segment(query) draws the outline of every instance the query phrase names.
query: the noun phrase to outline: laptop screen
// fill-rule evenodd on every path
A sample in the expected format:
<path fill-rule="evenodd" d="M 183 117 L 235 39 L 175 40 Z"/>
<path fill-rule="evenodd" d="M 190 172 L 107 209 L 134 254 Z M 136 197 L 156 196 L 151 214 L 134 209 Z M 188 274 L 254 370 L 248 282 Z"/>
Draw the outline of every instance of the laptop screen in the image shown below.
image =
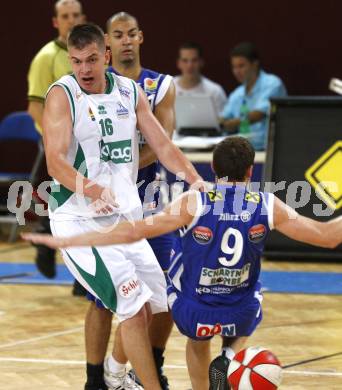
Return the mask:
<path fill-rule="evenodd" d="M 208 136 L 212 132 L 214 136 L 220 132 L 219 122 L 217 117 L 212 99 L 209 95 L 204 95 L 192 96 L 189 95 L 185 96 L 176 96 L 175 106 L 176 124 L 176 128 L 179 134 L 186 135 L 197 135 L 196 132 L 200 136 L 204 134 Z"/>

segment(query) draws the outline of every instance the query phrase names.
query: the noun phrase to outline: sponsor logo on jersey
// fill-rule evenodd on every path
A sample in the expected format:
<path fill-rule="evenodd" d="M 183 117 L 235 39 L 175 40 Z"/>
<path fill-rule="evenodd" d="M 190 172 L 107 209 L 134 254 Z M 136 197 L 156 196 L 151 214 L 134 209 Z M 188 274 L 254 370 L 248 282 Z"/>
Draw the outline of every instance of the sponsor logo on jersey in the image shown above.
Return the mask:
<path fill-rule="evenodd" d="M 219 217 L 219 221 L 237 221 L 241 220 L 243 222 L 248 222 L 251 218 L 251 213 L 247 211 L 243 211 L 240 215 L 236 214 L 225 213 L 221 213 Z"/>
<path fill-rule="evenodd" d="M 217 201 L 221 201 L 223 200 L 223 196 L 222 192 L 218 191 L 209 191 L 208 194 L 210 201 L 214 202 Z"/>
<path fill-rule="evenodd" d="M 249 222 L 251 219 L 251 213 L 248 211 L 244 211 L 240 214 L 240 218 L 242 222 Z"/>
<path fill-rule="evenodd" d="M 123 86 L 122 86 L 120 87 L 119 88 L 119 93 L 123 96 L 127 98 L 130 98 L 131 91 L 127 88 Z"/>
<path fill-rule="evenodd" d="M 238 286 L 248 280 L 249 276 L 250 269 L 251 263 L 246 263 L 243 268 L 233 269 L 225 268 L 227 267 L 214 269 L 203 267 L 201 273 L 199 284 L 202 286 L 208 286 L 221 285 L 230 287 L 234 287 Z"/>
<path fill-rule="evenodd" d="M 209 228 L 202 226 L 196 226 L 192 231 L 192 235 L 195 241 L 200 244 L 203 245 L 209 244 L 211 241 L 213 237 L 213 233 L 212 232 Z"/>
<path fill-rule="evenodd" d="M 230 324 L 220 324 L 218 323 L 214 325 L 210 324 L 205 324 L 197 323 L 197 327 L 196 334 L 197 337 L 210 337 L 215 335 L 219 335 L 232 337 L 236 336 L 236 326 L 234 323 Z"/>
<path fill-rule="evenodd" d="M 197 288 L 196 289 L 196 293 L 201 295 L 202 294 L 207 294 L 211 293 L 211 289 L 206 287 L 199 287 Z"/>
<path fill-rule="evenodd" d="M 88 107 L 88 114 L 92 121 L 95 121 L 95 117 L 90 107 Z"/>
<path fill-rule="evenodd" d="M 258 243 L 264 239 L 266 235 L 266 227 L 262 224 L 252 226 L 249 230 L 248 233 L 249 242 L 250 241 L 254 243 Z"/>
<path fill-rule="evenodd" d="M 221 215 L 220 213 L 219 221 L 238 221 L 240 220 L 240 216 L 235 214 L 226 213 L 222 213 Z"/>
<path fill-rule="evenodd" d="M 127 108 L 123 106 L 124 105 L 120 102 L 117 102 L 117 106 L 116 113 L 119 119 L 123 119 L 128 118 L 129 114 L 129 112 Z"/>
<path fill-rule="evenodd" d="M 249 202 L 256 203 L 260 203 L 260 197 L 259 193 L 253 192 L 247 192 L 245 196 L 245 200 Z"/>
<path fill-rule="evenodd" d="M 98 111 L 99 115 L 103 115 L 107 114 L 107 110 L 106 112 L 105 106 L 101 105 L 98 106 Z"/>
<path fill-rule="evenodd" d="M 102 139 L 100 142 L 101 159 L 104 161 L 111 161 L 116 164 L 132 162 L 132 154 L 131 139 L 127 140 L 112 142 L 107 142 L 105 143 Z"/>
<path fill-rule="evenodd" d="M 217 295 L 226 294 L 224 295 L 230 294 L 238 288 L 243 288 L 248 287 L 249 283 L 245 282 L 238 286 L 232 287 L 227 287 L 221 286 L 219 285 L 208 288 L 209 287 L 202 287 L 196 288 L 196 293 L 201 295 L 202 294 L 206 294 Z"/>
<path fill-rule="evenodd" d="M 159 77 L 157 79 L 145 78 L 144 81 L 144 89 L 146 93 L 152 93 L 156 91 L 157 90 Z"/>
<path fill-rule="evenodd" d="M 137 280 L 131 279 L 127 281 L 120 285 L 119 290 L 119 294 L 124 298 L 129 298 L 139 290 L 139 283 Z"/>

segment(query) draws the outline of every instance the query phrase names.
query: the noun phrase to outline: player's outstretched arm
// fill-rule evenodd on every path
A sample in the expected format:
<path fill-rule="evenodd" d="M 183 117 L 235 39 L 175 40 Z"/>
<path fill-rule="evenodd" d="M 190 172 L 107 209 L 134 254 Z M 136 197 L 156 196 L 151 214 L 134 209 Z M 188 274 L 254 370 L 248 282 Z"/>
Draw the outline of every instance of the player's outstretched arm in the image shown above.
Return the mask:
<path fill-rule="evenodd" d="M 175 97 L 175 87 L 172 81 L 164 97 L 156 107 L 154 113 L 155 116 L 170 139 L 172 139 L 173 132 L 175 127 L 175 115 L 174 111 Z M 139 161 L 139 167 L 140 169 L 149 165 L 153 163 L 157 158 L 156 154 L 151 148 L 148 144 L 145 144 L 140 152 Z"/>
<path fill-rule="evenodd" d="M 334 248 L 342 242 L 342 216 L 332 219 L 327 222 L 320 222 L 303 216 L 299 214 L 293 209 L 281 201 L 279 198 L 275 197 L 274 212 L 274 223 L 275 229 L 292 239 L 317 246 L 329 248 Z"/>
<path fill-rule="evenodd" d="M 152 238 L 177 229 L 183 226 L 189 225 L 198 211 L 197 200 L 198 194 L 194 191 L 190 191 L 185 193 L 165 208 L 163 212 L 139 221 L 131 222 L 125 221 L 113 226 L 112 231 L 100 232 L 92 232 L 76 236 L 62 238 L 54 237 L 47 235 L 31 233 L 23 233 L 22 238 L 37 244 L 43 244 L 53 248 L 62 248 L 74 246 L 101 246 L 125 243 L 131 243 L 146 238 Z"/>
<path fill-rule="evenodd" d="M 139 97 L 137 109 L 137 126 L 144 136 L 146 140 L 161 162 L 168 170 L 175 174 L 182 172 L 185 174 L 185 179 L 188 183 L 192 184 L 198 181 L 202 181 L 202 179 L 199 175 L 190 161 L 185 156 L 171 141 L 156 118 L 154 116 L 151 110 L 146 97 L 140 86 L 138 89 Z"/>

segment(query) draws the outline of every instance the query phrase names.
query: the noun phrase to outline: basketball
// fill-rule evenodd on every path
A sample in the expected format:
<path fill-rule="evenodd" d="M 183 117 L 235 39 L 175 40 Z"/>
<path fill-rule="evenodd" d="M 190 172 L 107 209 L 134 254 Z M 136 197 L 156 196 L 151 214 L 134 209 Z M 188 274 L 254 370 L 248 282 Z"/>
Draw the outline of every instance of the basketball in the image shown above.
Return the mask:
<path fill-rule="evenodd" d="M 266 349 L 261 347 L 249 347 L 237 353 L 231 362 L 228 369 L 228 380 L 231 386 L 232 390 L 276 390 L 280 384 L 282 377 L 282 368 L 280 363 L 276 356 L 273 353 Z"/>

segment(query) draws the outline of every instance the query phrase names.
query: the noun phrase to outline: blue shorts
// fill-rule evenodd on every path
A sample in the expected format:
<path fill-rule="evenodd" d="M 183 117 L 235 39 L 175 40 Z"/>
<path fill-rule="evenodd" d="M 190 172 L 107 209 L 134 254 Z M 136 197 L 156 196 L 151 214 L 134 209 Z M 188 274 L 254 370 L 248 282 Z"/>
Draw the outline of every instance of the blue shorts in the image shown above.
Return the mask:
<path fill-rule="evenodd" d="M 160 266 L 165 273 L 169 269 L 171 250 L 173 245 L 174 239 L 174 233 L 171 233 L 163 235 L 147 240 L 152 248 L 155 255 L 158 261 Z M 104 308 L 104 306 L 100 300 L 94 297 L 91 293 L 87 292 L 86 298 L 90 301 L 95 302 L 98 308 Z"/>
<path fill-rule="evenodd" d="M 172 292 L 169 296 L 169 306 L 171 307 L 173 319 L 181 333 L 192 339 L 199 340 L 206 340 L 211 338 L 215 335 L 220 335 L 226 337 L 235 337 L 250 336 L 254 331 L 262 319 L 262 314 L 261 305 L 262 297 L 259 288 L 252 297 L 231 305 L 227 305 L 226 307 L 212 306 L 198 302 L 183 296 L 181 293 Z"/>

